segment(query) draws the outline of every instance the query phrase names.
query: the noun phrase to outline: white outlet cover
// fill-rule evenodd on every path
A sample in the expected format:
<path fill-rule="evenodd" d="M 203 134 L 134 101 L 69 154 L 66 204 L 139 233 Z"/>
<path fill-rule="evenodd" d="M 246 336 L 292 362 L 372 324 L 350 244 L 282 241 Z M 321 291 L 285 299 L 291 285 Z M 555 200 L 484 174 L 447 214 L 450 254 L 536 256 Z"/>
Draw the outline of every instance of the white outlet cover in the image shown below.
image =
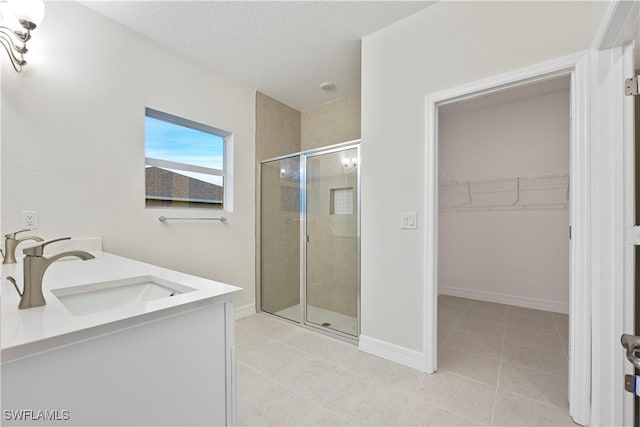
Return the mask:
<path fill-rule="evenodd" d="M 37 229 L 39 225 L 38 216 L 38 212 L 36 211 L 22 211 L 23 223 L 23 227 L 27 229 Z"/>

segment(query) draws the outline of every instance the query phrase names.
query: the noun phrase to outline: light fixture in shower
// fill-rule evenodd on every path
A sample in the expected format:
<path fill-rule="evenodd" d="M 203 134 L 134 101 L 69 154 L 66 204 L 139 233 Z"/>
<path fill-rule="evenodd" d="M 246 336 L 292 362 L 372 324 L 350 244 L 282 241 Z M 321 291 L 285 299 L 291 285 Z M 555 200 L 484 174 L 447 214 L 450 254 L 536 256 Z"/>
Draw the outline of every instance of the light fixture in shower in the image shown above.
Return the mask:
<path fill-rule="evenodd" d="M 354 169 L 357 168 L 358 164 L 358 160 L 355 156 L 354 158 L 342 158 L 342 163 L 344 170 L 349 171 Z"/>
<path fill-rule="evenodd" d="M 8 54 L 13 67 L 17 72 L 21 72 L 26 62 L 23 56 L 28 52 L 27 43 L 31 38 L 31 32 L 41 23 L 44 16 L 44 4 L 43 0 L 8 0 L 5 2 L 0 3 L 0 42 Z"/>

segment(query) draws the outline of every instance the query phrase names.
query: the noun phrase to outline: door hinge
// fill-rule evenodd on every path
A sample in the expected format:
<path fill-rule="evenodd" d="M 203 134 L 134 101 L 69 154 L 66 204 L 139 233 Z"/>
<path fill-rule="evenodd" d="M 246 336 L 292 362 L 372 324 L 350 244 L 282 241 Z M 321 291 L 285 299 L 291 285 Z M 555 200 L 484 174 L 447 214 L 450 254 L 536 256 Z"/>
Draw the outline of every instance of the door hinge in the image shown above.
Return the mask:
<path fill-rule="evenodd" d="M 638 389 L 638 377 L 634 375 L 627 374 L 626 376 L 625 374 L 625 389 L 626 391 L 635 395 L 638 395 L 639 390 Z"/>
<path fill-rule="evenodd" d="M 632 245 L 636 246 L 640 246 L 640 226 L 634 226 L 630 227 L 626 227 L 626 243 Z"/>
<path fill-rule="evenodd" d="M 638 80 L 638 76 L 634 76 L 625 80 L 625 95 L 628 96 L 635 96 L 639 94 Z"/>

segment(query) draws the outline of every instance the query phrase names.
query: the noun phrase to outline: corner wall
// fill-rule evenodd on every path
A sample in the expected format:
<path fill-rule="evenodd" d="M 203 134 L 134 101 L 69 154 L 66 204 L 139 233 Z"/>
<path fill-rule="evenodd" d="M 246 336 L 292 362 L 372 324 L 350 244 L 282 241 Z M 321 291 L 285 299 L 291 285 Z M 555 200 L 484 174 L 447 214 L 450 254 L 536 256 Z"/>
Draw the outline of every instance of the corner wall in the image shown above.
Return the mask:
<path fill-rule="evenodd" d="M 423 351 L 424 321 L 423 293 L 424 285 L 424 242 L 422 227 L 424 195 L 425 96 L 431 93 L 589 48 L 593 38 L 593 6 L 587 2 L 440 2 L 363 39 L 362 57 L 362 276 L 362 335 L 413 351 Z M 418 230 L 400 230 L 400 212 L 418 212 Z"/>
<path fill-rule="evenodd" d="M 242 287 L 246 290 L 236 306 L 252 305 L 254 301 L 255 259 L 255 90 L 228 79 L 74 2 L 48 2 L 44 22 L 33 34 L 28 57 L 29 63 L 21 74 L 14 73 L 7 61 L 2 61 L 2 233 L 21 228 L 21 210 L 39 211 L 40 226 L 36 233 L 47 239 L 65 236 L 82 237 L 103 236 L 104 250 L 135 259 Z M 146 209 L 144 197 L 144 116 L 146 106 L 233 132 L 234 212 L 223 212 L 229 223 L 205 222 L 160 223 L 157 216 L 191 216 L 205 213 L 200 210 L 178 209 Z M 213 216 L 220 212 L 206 211 Z"/>
<path fill-rule="evenodd" d="M 325 104 L 315 108 L 302 112 L 301 117 L 301 144 L 302 150 L 308 150 L 360 139 L 361 133 L 361 95 L 358 93 Z"/>

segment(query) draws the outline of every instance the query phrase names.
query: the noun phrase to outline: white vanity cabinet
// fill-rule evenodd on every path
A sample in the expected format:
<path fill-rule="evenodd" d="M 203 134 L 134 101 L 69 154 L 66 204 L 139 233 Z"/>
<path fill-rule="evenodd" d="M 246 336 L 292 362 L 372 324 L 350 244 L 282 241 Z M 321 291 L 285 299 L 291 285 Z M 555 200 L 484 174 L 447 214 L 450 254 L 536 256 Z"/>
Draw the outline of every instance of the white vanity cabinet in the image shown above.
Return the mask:
<path fill-rule="evenodd" d="M 146 303 L 144 308 L 111 311 L 88 316 L 72 316 L 56 303 L 52 293 L 44 292 L 48 303 L 45 307 L 6 313 L 3 299 L 3 344 L 1 374 L 2 395 L 2 425 L 127 426 L 150 426 L 235 425 L 234 299 L 240 294 L 241 289 L 215 282 L 218 291 L 215 296 L 205 280 L 174 272 L 171 279 L 202 291 L 198 294 L 171 298 L 171 302 Z M 70 261 L 60 269 L 81 268 L 90 263 Z M 151 273 L 161 278 L 166 271 L 160 271 L 156 268 L 151 272 L 138 268 L 133 274 Z M 65 272 L 53 273 L 49 283 L 61 284 L 54 279 L 65 277 Z M 83 329 L 73 322 L 84 317 L 88 324 Z M 124 263 L 122 258 L 107 259 Z M 59 315 L 59 324 L 53 323 Z"/>

